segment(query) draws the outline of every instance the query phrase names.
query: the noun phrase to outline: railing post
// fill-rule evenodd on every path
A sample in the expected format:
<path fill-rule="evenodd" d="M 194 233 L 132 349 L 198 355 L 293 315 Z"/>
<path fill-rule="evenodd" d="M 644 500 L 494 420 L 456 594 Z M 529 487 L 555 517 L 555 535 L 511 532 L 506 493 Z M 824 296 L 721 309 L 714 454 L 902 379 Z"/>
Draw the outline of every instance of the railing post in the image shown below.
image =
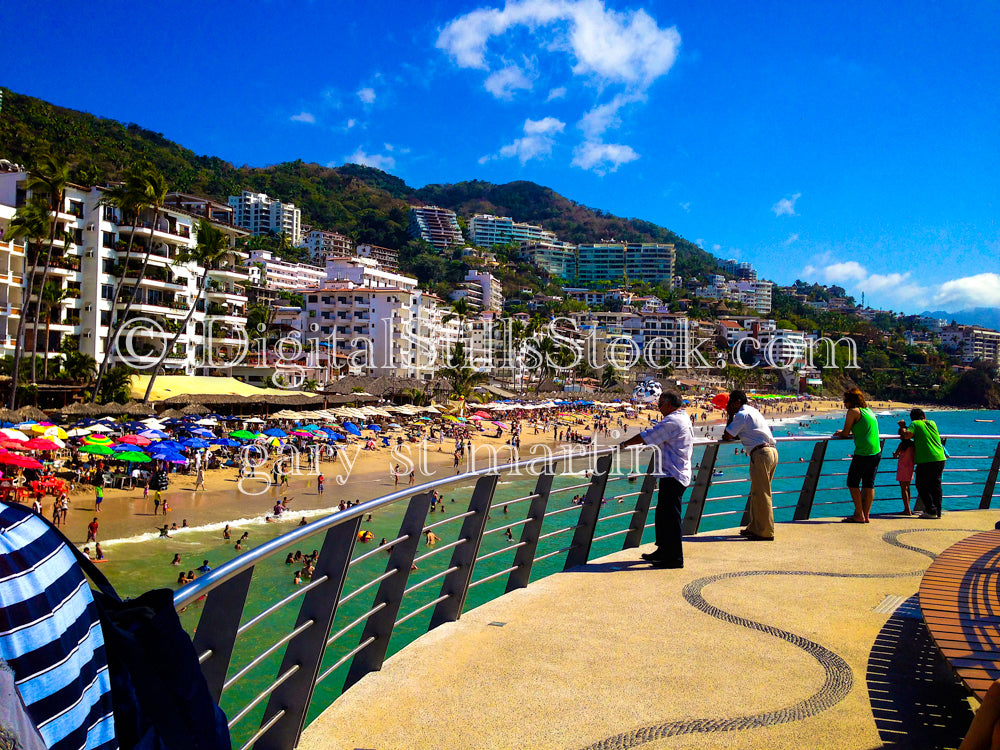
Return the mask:
<path fill-rule="evenodd" d="M 811 456 L 809 462 L 793 517 L 793 521 L 801 521 L 810 519 L 816 491 L 822 472 L 822 468 L 829 440 L 823 440 L 816 443 Z"/>
<path fill-rule="evenodd" d="M 1000 470 L 1000 443 L 998 443 L 991 466 L 989 470 L 980 504 L 980 509 L 987 509 L 991 507 L 991 503 Z"/>
<path fill-rule="evenodd" d="M 578 522 L 570 548 L 564 566 L 564 571 L 587 563 L 605 491 L 613 456 L 605 455 L 598 459 L 587 494 L 582 505 Z"/>
<path fill-rule="evenodd" d="M 657 479 L 654 474 L 658 464 L 657 454 L 653 453 L 645 473 L 639 495 L 637 496 L 635 509 L 630 520 L 630 525 L 623 544 L 622 550 L 635 548 L 640 546 L 653 495 L 657 485 Z"/>
<path fill-rule="evenodd" d="M 696 535 L 700 527 L 705 505 L 720 447 L 720 442 L 706 445 L 688 503 L 682 525 L 682 535 Z"/>
<path fill-rule="evenodd" d="M 193 640 L 194 649 L 198 655 L 211 650 L 211 655 L 201 666 L 214 702 L 219 703 L 234 649 L 236 637 L 254 570 L 252 566 L 208 593 Z"/>
<path fill-rule="evenodd" d="M 527 515 L 528 521 L 523 527 L 520 539 L 521 546 L 517 549 L 512 565 L 516 568 L 509 575 L 505 591 L 507 593 L 528 585 L 540 534 L 554 478 L 555 468 L 549 463 L 538 477 L 533 493 L 536 497 L 531 501 Z"/>
<path fill-rule="evenodd" d="M 422 493 L 411 498 L 397 537 L 403 540 L 394 543 L 385 571 L 396 573 L 382 581 L 373 602 L 373 607 L 384 606 L 368 617 L 360 640 L 361 644 L 370 638 L 375 639 L 355 655 L 343 688 L 345 692 L 368 673 L 380 670 L 385 658 L 392 633 L 430 506 L 431 493 Z"/>
<path fill-rule="evenodd" d="M 308 623 L 313 623 L 287 644 L 277 676 L 283 675 L 294 667 L 298 667 L 297 671 L 271 694 L 261 721 L 261 727 L 266 726 L 280 712 L 285 712 L 254 744 L 254 750 L 285 750 L 296 746 L 301 735 L 339 600 L 340 600 L 361 522 L 361 515 L 356 518 L 334 527 L 327 532 L 313 574 L 313 579 L 327 578 L 306 593 L 301 604 L 295 625 L 296 629 Z"/>
<path fill-rule="evenodd" d="M 483 536 L 487 518 L 499 477 L 495 474 L 479 477 L 473 492 L 468 511 L 474 514 L 465 517 L 460 534 L 460 539 L 467 540 L 454 548 L 449 568 L 458 568 L 445 576 L 441 588 L 441 596 L 448 595 L 448 598 L 438 603 L 433 612 L 428 629 L 433 629 L 444 623 L 458 620 L 461 615 Z"/>

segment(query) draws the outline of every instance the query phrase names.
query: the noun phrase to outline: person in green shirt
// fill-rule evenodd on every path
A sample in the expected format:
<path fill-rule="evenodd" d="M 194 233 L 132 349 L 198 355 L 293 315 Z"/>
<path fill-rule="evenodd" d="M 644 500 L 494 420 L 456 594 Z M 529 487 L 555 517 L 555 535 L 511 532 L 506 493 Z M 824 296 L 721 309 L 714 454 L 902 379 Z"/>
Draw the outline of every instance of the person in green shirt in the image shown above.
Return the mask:
<path fill-rule="evenodd" d="M 911 423 L 908 428 L 903 420 L 899 421 L 901 437 L 914 440 L 915 446 L 915 484 L 919 499 L 924 503 L 924 510 L 919 517 L 925 519 L 941 519 L 943 497 L 942 484 L 942 477 L 946 459 L 946 454 L 936 424 L 927 418 L 923 409 L 915 408 L 910 411 Z"/>
<path fill-rule="evenodd" d="M 853 437 L 855 445 L 853 456 L 848 472 L 846 484 L 850 492 L 855 508 L 854 514 L 841 519 L 847 523 L 868 523 L 870 519 L 870 512 L 874 499 L 875 480 L 881 456 L 881 446 L 877 419 L 867 405 L 866 400 L 861 390 L 855 387 L 844 393 L 844 404 L 847 409 L 844 427 L 833 434 L 833 438 L 842 439 Z"/>

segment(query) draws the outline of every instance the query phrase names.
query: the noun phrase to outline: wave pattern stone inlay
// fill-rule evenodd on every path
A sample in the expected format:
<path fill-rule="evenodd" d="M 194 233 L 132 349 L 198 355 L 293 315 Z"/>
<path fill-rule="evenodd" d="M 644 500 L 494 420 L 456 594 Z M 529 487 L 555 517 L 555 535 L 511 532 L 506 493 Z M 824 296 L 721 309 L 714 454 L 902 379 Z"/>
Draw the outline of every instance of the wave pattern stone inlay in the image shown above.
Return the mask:
<path fill-rule="evenodd" d="M 824 670 L 824 683 L 816 693 L 801 701 L 777 710 L 729 718 L 710 718 L 679 720 L 641 727 L 609 737 L 588 746 L 583 750 L 623 750 L 668 737 L 691 734 L 740 731 L 787 723 L 815 716 L 843 700 L 851 691 L 854 680 L 852 670 L 845 660 L 829 649 L 794 633 L 727 612 L 709 603 L 702 594 L 709 585 L 724 580 L 762 576 L 803 576 L 852 579 L 895 578 L 922 576 L 924 570 L 896 573 L 878 573 L 856 574 L 807 571 L 765 570 L 727 573 L 696 579 L 683 588 L 684 599 L 696 609 L 718 620 L 776 637 L 800 649 L 816 660 Z M 936 553 L 901 542 L 898 537 L 907 533 L 946 532 L 976 532 L 964 529 L 902 529 L 884 533 L 882 540 L 888 544 L 935 559 Z"/>

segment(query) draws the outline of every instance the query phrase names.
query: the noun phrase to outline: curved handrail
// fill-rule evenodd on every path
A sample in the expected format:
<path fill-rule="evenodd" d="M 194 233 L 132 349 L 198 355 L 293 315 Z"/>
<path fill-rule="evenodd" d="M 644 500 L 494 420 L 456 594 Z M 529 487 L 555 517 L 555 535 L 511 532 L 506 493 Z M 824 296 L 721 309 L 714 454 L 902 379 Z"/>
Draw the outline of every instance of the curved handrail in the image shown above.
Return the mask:
<path fill-rule="evenodd" d="M 565 569 L 588 563 L 593 543 L 624 535 L 623 550 L 641 545 L 656 486 L 652 459 L 647 472 L 613 470 L 613 459 L 623 453 L 616 447 L 600 448 L 593 444 L 500 465 L 493 465 L 398 490 L 296 528 L 237 557 L 178 590 L 173 600 L 178 610 L 207 595 L 194 641 L 216 701 L 227 689 L 284 647 L 281 667 L 262 691 L 234 713 L 231 727 L 263 706 L 260 728 L 242 747 L 292 748 L 297 743 L 315 687 L 350 661 L 344 689 L 381 666 L 396 627 L 433 607 L 427 629 L 460 618 L 469 589 L 507 575 L 506 591 L 527 586 L 533 565 L 562 554 Z M 320 533 L 325 536 L 311 581 L 241 625 L 247 593 L 257 565 Z M 801 484 L 801 489 L 778 489 L 774 495 L 799 495 L 794 505 L 776 505 L 774 510 L 794 509 L 796 521 L 810 518 L 816 494 L 833 488 L 819 486 L 819 479 L 845 476 L 839 471 L 822 472 L 830 435 L 776 437 L 777 443 L 815 443 L 810 459 L 799 459 L 806 472 L 777 478 Z M 737 501 L 747 493 L 708 497 L 721 447 L 740 444 L 696 437 L 695 445 L 704 448 L 690 493 L 683 523 L 683 534 L 697 533 L 703 517 L 737 515 L 741 510 L 704 513 L 706 502 Z M 237 637 L 293 601 L 299 601 L 297 620 L 275 642 L 258 648 L 233 676 L 228 676 Z M 363 517 L 405 500 L 405 514 L 395 539 L 355 557 L 353 553 Z M 431 490 L 475 481 L 468 510 L 437 521 L 428 514 Z M 956 483 L 976 487 L 975 494 L 950 497 L 980 498 L 981 507 L 990 507 L 1000 471 L 1000 442 L 992 456 L 952 456 L 992 461 L 986 479 Z M 362 582 L 348 594 L 343 593 L 349 569 L 379 552 L 388 553 L 385 573 L 364 572 Z M 516 498 L 493 501 L 501 474 L 535 479 L 535 489 Z M 552 487 L 558 464 L 585 458 L 591 474 L 585 482 Z M 418 555 L 422 535 L 448 522 L 462 523 L 455 540 Z M 343 617 L 351 621 L 330 636 L 339 608 L 372 588 L 373 605 L 358 617 L 355 611 Z M 528 503 L 525 513 L 488 530 L 489 511 L 513 503 Z M 415 562 L 450 553 L 435 573 L 407 586 Z M 477 564 L 508 551 L 514 559 L 472 582 Z M 440 593 L 428 592 L 412 611 L 401 613 L 402 600 L 434 583 L 440 583 Z M 585 489 L 585 496 L 566 507 L 550 508 L 549 497 Z M 505 526 L 510 546 L 479 552 L 484 539 L 496 539 Z M 638 491 L 606 493 L 609 483 L 642 479 Z M 358 645 L 347 651 L 335 641 L 363 625 Z M 954 440 L 1000 441 L 1000 435 L 948 434 L 941 437 Z M 595 534 L 597 525 L 613 521 L 612 532 Z M 560 515 L 570 524 L 544 532 Z M 746 484 L 749 478 L 720 480 L 714 484 Z M 321 670 L 329 648 L 337 661 Z M 627 498 L 635 498 L 634 509 L 617 506 Z M 516 543 L 509 533 L 519 527 L 522 536 Z M 851 501 L 816 501 L 816 507 Z M 600 516 L 605 502 L 617 509 Z M 879 435 L 885 441 L 899 438 L 896 434 Z M 645 446 L 635 446 L 636 459 Z M 975 467 L 959 471 L 988 471 Z"/>

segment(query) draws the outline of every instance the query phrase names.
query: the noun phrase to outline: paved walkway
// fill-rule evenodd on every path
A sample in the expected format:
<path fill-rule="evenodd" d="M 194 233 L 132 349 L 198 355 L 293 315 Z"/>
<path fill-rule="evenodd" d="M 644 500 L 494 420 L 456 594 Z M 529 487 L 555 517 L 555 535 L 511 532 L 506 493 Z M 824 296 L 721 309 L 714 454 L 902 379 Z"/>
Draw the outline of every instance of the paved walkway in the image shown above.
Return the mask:
<path fill-rule="evenodd" d="M 299 750 L 369 748 L 376 750 L 447 748 L 659 749 L 664 748 L 797 748 L 956 747 L 972 716 L 967 694 L 935 654 L 919 618 L 915 597 L 922 574 L 937 553 L 972 533 L 994 527 L 996 510 L 947 513 L 939 522 L 887 515 L 862 526 L 819 520 L 778 526 L 775 543 L 745 541 L 733 532 L 712 532 L 685 540 L 686 569 L 658 570 L 638 560 L 638 551 L 619 552 L 571 572 L 555 575 L 479 608 L 417 640 L 352 688 L 306 730 Z"/>

